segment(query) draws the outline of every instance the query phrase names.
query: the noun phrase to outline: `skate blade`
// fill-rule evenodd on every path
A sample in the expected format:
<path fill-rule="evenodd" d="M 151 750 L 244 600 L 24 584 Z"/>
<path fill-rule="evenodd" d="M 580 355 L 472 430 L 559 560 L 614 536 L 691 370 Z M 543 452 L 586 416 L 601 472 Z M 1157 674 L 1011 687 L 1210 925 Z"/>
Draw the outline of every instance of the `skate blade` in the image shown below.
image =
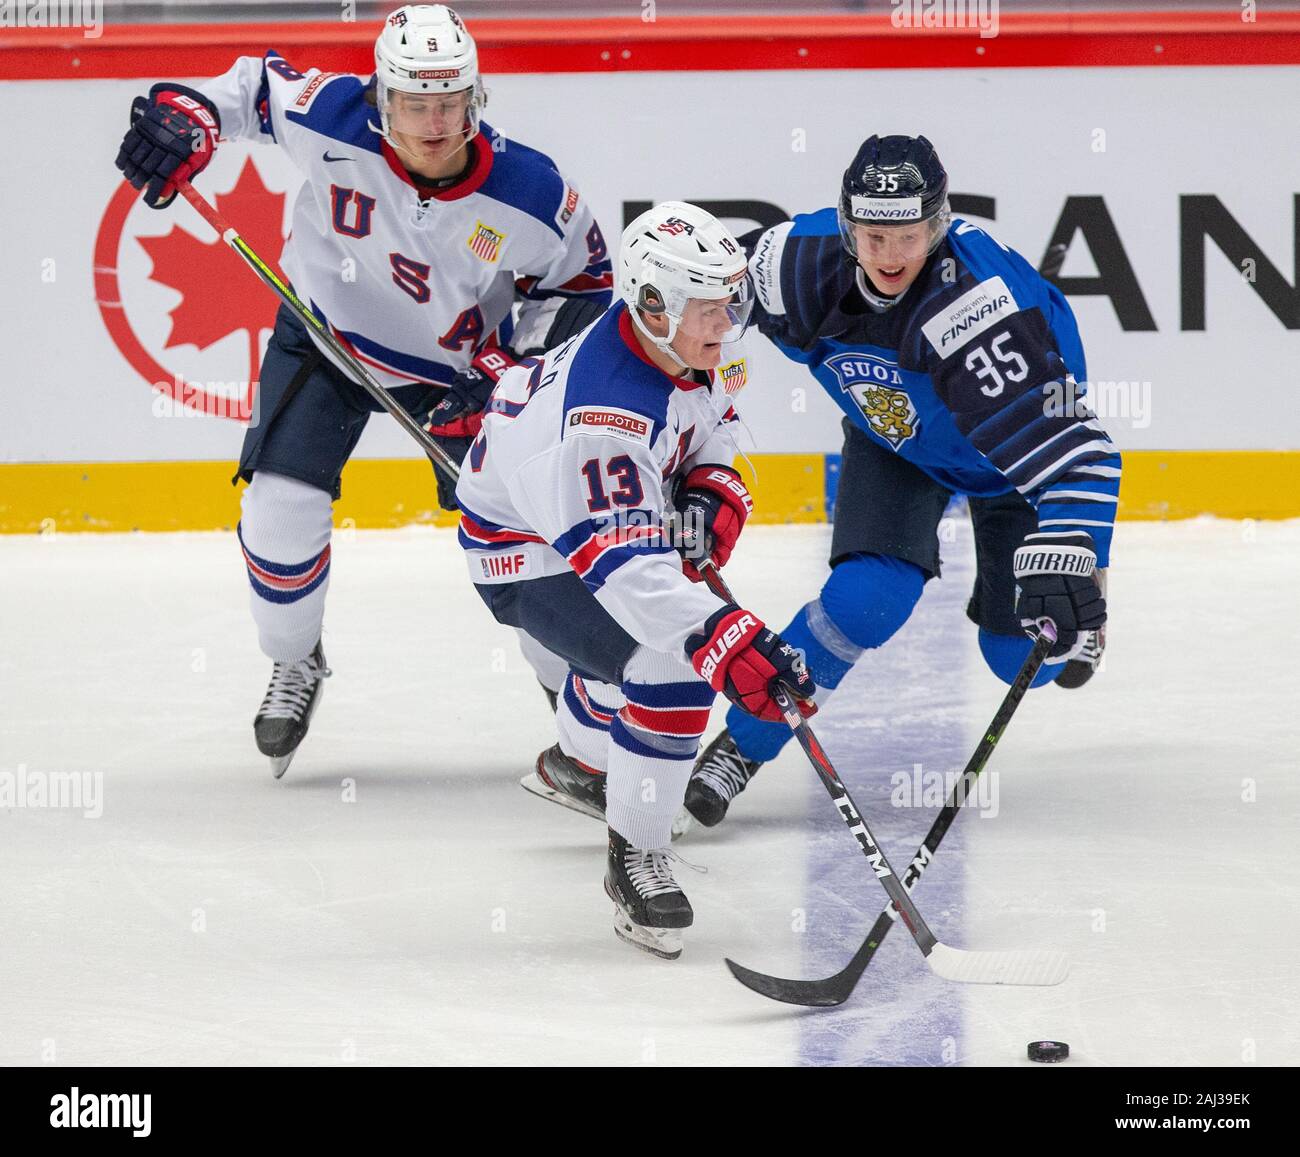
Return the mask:
<path fill-rule="evenodd" d="M 665 960 L 674 960 L 680 957 L 683 945 L 680 930 L 651 930 L 638 927 L 626 919 L 621 911 L 616 908 L 615 912 L 614 931 L 618 938 L 650 954 Z"/>
<path fill-rule="evenodd" d="M 695 825 L 696 821 L 689 811 L 683 806 L 674 820 L 671 829 L 671 840 L 675 842 L 690 832 Z"/>
<path fill-rule="evenodd" d="M 648 953 L 667 960 L 675 960 L 681 955 L 683 946 L 681 929 L 653 929 L 635 924 L 620 905 L 607 879 L 603 882 L 606 895 L 614 903 L 614 930 L 618 938 Z"/>
<path fill-rule="evenodd" d="M 277 780 L 282 778 L 294 758 L 301 743 L 306 737 L 306 731 L 309 727 L 323 695 L 323 678 L 322 678 L 308 707 L 306 716 L 304 733 L 297 746 L 283 756 L 270 757 L 270 764 L 273 777 Z"/>
<path fill-rule="evenodd" d="M 531 793 L 571 810 L 601 821 L 605 820 L 604 812 L 554 789 L 546 783 L 533 771 L 519 781 L 521 786 Z"/>

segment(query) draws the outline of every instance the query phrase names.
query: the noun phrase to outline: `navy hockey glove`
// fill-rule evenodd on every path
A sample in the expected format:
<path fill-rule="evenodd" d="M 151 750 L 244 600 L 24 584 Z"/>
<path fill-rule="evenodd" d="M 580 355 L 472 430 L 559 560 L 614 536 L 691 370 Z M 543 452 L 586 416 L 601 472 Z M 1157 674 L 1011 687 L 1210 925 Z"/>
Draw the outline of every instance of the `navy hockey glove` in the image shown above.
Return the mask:
<path fill-rule="evenodd" d="M 458 463 L 462 461 L 481 427 L 482 413 L 499 378 L 505 371 L 518 363 L 509 353 L 496 347 L 487 347 L 476 355 L 468 369 L 457 374 L 440 401 L 426 416 L 426 430 L 443 449 Z M 446 510 L 458 510 L 454 495 L 456 482 L 435 463 L 439 505 Z"/>
<path fill-rule="evenodd" d="M 735 604 L 726 604 L 705 622 L 702 632 L 688 637 L 685 650 L 694 668 L 704 681 L 746 712 L 761 719 L 779 722 L 785 720 L 772 695 L 773 686 L 778 683 L 791 694 L 801 714 L 807 717 L 817 711 L 812 699 L 817 687 L 801 654 L 750 612 L 743 610 Z"/>
<path fill-rule="evenodd" d="M 678 550 L 683 554 L 683 570 L 691 581 L 700 581 L 700 575 L 694 564 L 707 557 L 718 569 L 724 567 L 753 508 L 752 500 L 738 473 L 729 467 L 712 465 L 696 467 L 681 482 L 675 502 L 681 528 Z"/>
<path fill-rule="evenodd" d="M 191 180 L 208 165 L 218 142 L 220 129 L 219 114 L 215 105 L 201 93 L 178 84 L 167 82 L 153 85 L 147 97 L 137 97 L 132 104 L 130 127 L 124 137 L 115 163 L 133 187 L 144 190 L 145 203 L 156 210 L 166 208 L 177 195 L 176 182 L 182 179 Z"/>
<path fill-rule="evenodd" d="M 1016 610 L 1023 627 L 1032 634 L 1041 620 L 1050 619 L 1056 627 L 1057 641 L 1049 655 L 1049 661 L 1059 662 L 1071 657 L 1081 649 L 1087 632 L 1100 628 L 1106 621 L 1106 604 L 1095 576 L 1096 560 L 1094 541 L 1085 531 L 1060 533 L 1037 532 L 1027 536 L 1013 556 L 1013 571 L 1017 584 Z"/>

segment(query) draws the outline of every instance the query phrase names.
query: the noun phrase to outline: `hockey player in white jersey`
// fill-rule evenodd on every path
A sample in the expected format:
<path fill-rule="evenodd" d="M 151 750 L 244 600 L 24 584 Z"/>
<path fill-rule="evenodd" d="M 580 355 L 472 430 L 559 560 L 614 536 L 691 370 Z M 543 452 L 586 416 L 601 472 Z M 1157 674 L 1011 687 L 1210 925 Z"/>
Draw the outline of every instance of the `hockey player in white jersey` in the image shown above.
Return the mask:
<path fill-rule="evenodd" d="M 481 119 L 486 98 L 473 39 L 457 14 L 444 5 L 414 5 L 393 11 L 376 41 L 373 78 L 296 69 L 275 53 L 238 59 L 226 74 L 191 89 L 168 81 L 135 100 L 117 164 L 153 208 L 164 208 L 176 197 L 176 182 L 201 173 L 221 138 L 276 143 L 305 175 L 280 263 L 296 293 L 411 414 L 430 415 L 430 429 L 458 459 L 478 427 L 476 415 L 500 373 L 526 353 L 543 351 L 582 328 L 610 303 L 612 274 L 604 239 L 586 204 L 547 157 L 498 133 Z M 237 476 L 247 481 L 238 531 L 252 590 L 251 605 L 262 648 L 275 667 L 254 726 L 257 744 L 280 776 L 305 734 L 327 671 L 320 641 L 330 564 L 331 503 L 339 497 L 341 471 L 376 406 L 290 311 L 282 307 L 259 374 L 259 418 L 246 435 Z M 438 475 L 439 501 L 454 509 L 453 482 Z"/>
<path fill-rule="evenodd" d="M 692 908 L 673 877 L 669 837 L 716 691 L 761 718 L 780 719 L 770 688 L 778 681 L 809 705 L 815 687 L 800 657 L 753 614 L 714 596 L 686 555 L 724 565 L 750 512 L 750 498 L 733 464 L 735 415 L 726 384 L 744 381 L 744 365 L 729 348 L 744 330 L 752 303 L 752 287 L 743 251 L 719 221 L 693 205 L 669 202 L 645 212 L 624 231 L 619 258 L 619 302 L 593 325 L 534 364 L 509 370 L 498 383 L 463 467 L 456 495 L 462 514 L 460 537 L 476 587 L 498 621 L 521 629 L 572 665 L 557 710 L 559 743 L 541 755 L 525 787 L 608 822 L 606 890 L 615 903 L 615 932 L 639 947 L 670 960 L 681 953 L 681 930 L 693 921 Z M 673 540 L 673 512 L 687 531 Z"/>

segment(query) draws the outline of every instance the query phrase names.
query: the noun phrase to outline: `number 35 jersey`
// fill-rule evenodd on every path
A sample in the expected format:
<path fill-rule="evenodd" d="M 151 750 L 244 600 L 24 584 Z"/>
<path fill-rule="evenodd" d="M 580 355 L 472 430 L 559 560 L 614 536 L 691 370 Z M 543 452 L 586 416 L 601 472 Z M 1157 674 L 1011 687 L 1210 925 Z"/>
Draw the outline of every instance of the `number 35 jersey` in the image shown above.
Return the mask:
<path fill-rule="evenodd" d="M 915 282 L 892 308 L 874 311 L 859 288 L 861 273 L 841 245 L 835 209 L 827 208 L 744 238 L 757 291 L 757 327 L 793 360 L 807 365 L 831 399 L 867 434 L 955 493 L 987 497 L 1018 490 L 1036 509 L 1041 530 L 1061 532 L 1086 530 L 1096 543 L 1099 566 L 1107 566 L 1121 472 L 1121 457 L 1084 399 L 1085 359 L 1075 319 L 1063 295 L 1019 255 L 971 224 L 956 218 Z"/>
<path fill-rule="evenodd" d="M 534 364 L 512 368 L 499 380 L 486 411 L 481 432 L 464 460 L 455 496 L 462 512 L 460 536 L 475 584 L 524 581 L 573 570 L 621 627 L 650 649 L 680 654 L 686 640 L 723 603 L 703 585 L 690 582 L 664 528 L 676 480 L 700 465 L 730 466 L 737 452 L 733 432 L 738 420 L 729 394 L 745 383 L 746 362 L 734 354 L 714 373 L 673 379 L 649 361 L 638 343 L 625 305 L 619 302 L 596 323 Z"/>

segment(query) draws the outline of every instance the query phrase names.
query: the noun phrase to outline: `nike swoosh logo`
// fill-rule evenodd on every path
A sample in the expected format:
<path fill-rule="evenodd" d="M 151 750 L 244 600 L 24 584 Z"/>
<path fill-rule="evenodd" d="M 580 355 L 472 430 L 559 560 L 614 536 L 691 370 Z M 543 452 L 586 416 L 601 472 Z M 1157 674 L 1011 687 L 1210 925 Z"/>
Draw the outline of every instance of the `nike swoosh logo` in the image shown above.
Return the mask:
<path fill-rule="evenodd" d="M 354 158 L 344 157 L 331 157 L 327 149 L 323 154 L 323 160 L 327 162 L 350 161 Z"/>

